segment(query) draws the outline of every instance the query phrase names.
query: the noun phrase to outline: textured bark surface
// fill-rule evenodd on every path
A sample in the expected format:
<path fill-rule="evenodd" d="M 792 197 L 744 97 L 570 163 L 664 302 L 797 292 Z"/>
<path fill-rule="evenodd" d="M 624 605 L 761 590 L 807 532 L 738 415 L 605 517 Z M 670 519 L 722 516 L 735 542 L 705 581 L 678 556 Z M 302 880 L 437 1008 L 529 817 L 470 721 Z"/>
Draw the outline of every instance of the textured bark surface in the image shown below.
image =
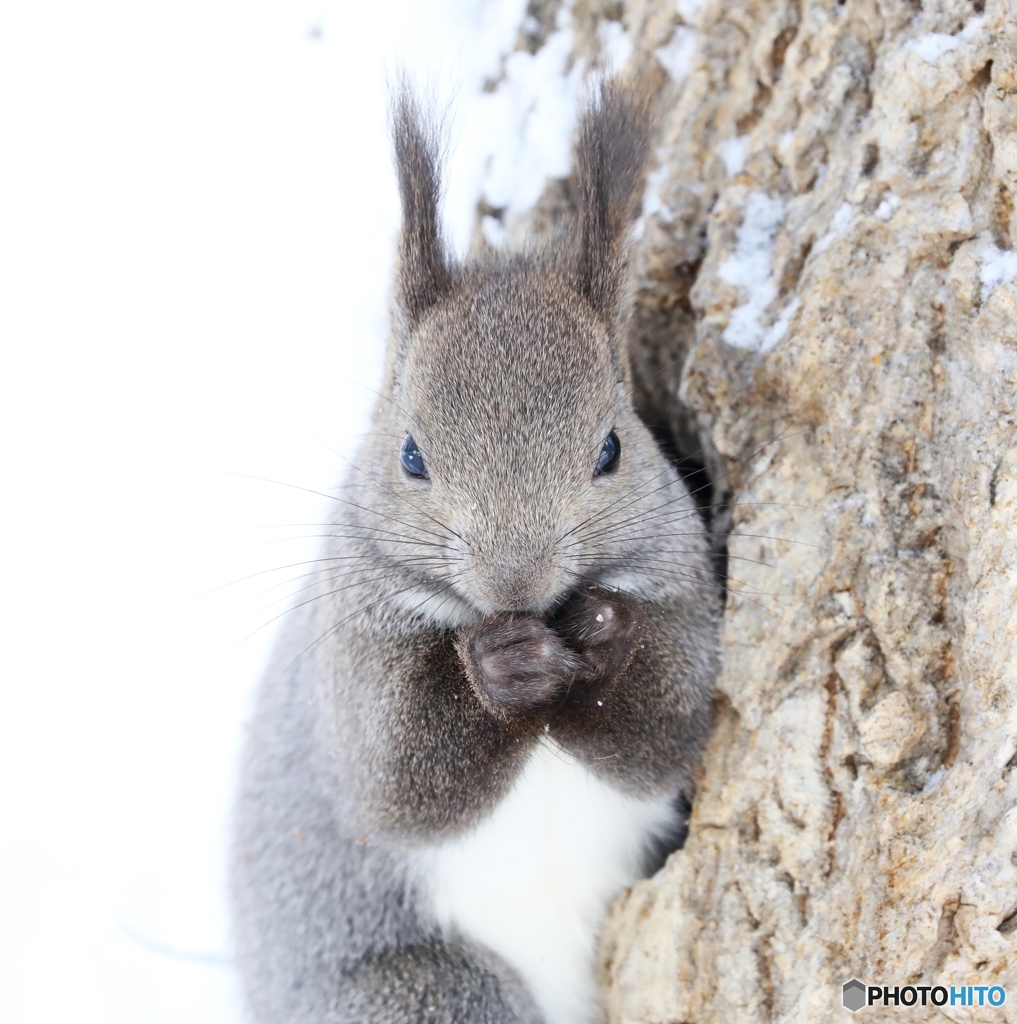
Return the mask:
<path fill-rule="evenodd" d="M 636 254 L 637 295 L 633 359 L 643 403 L 668 423 L 679 452 L 703 446 L 717 502 L 730 498 L 729 590 L 717 716 L 686 845 L 659 875 L 620 897 L 604 930 L 601 965 L 610 1021 L 637 1024 L 846 1020 L 839 986 L 853 976 L 873 985 L 1005 985 L 1004 1006 L 863 1010 L 867 1020 L 1017 1021 L 1017 337 L 1017 2 L 1013 0 L 843 0 L 712 0 L 628 3 L 574 5 L 577 59 L 594 60 L 604 20 L 620 20 L 634 47 L 630 60 L 660 92 L 661 134 Z M 551 213 L 568 198 L 564 185 L 548 192 Z M 550 25 L 556 4 L 532 8 Z"/>

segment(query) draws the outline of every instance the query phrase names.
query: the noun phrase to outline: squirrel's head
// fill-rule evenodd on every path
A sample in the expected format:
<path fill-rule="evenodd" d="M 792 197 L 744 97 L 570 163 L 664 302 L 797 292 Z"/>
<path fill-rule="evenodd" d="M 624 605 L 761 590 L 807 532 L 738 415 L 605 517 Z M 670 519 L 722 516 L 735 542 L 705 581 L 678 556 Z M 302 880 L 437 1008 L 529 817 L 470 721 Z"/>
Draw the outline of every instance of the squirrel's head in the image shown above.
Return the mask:
<path fill-rule="evenodd" d="M 632 408 L 622 314 L 626 245 L 650 139 L 647 106 L 634 90 L 609 80 L 581 119 L 575 156 L 579 212 L 569 231 L 545 248 L 528 253 L 487 255 L 457 266 L 443 244 L 439 220 L 440 170 L 436 135 L 406 89 L 396 98 L 393 131 L 403 215 L 385 393 L 377 411 L 378 438 L 371 448 L 371 475 L 388 499 L 387 506 L 403 524 L 413 523 L 424 552 L 418 565 L 432 567 L 440 560 L 445 588 L 482 615 L 500 611 L 547 611 L 583 581 L 606 582 L 632 570 L 630 555 L 647 526 L 631 526 L 652 505 L 669 499 L 676 485 L 689 506 L 688 495 Z"/>

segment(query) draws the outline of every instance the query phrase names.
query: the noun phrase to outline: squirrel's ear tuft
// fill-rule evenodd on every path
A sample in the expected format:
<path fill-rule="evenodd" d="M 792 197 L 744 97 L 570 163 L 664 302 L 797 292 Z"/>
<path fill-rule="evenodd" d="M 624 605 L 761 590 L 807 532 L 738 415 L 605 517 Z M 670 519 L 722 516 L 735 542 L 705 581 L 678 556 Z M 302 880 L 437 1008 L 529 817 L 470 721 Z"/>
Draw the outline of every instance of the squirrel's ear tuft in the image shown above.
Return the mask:
<path fill-rule="evenodd" d="M 396 88 L 391 106 L 390 124 L 402 211 L 395 296 L 397 305 L 408 329 L 416 327 L 424 313 L 449 292 L 452 278 L 447 251 L 442 236 L 438 213 L 441 194 L 442 135 L 440 125 L 424 111 L 408 84 L 404 79 Z"/>
<path fill-rule="evenodd" d="M 579 206 L 578 220 L 579 232 L 576 273 L 578 290 L 587 297 L 598 314 L 607 319 L 612 318 L 620 296 L 625 267 L 625 240 L 634 215 L 650 147 L 651 120 L 648 100 L 635 85 L 615 78 L 602 82 L 580 121 L 577 134 L 575 161 Z"/>

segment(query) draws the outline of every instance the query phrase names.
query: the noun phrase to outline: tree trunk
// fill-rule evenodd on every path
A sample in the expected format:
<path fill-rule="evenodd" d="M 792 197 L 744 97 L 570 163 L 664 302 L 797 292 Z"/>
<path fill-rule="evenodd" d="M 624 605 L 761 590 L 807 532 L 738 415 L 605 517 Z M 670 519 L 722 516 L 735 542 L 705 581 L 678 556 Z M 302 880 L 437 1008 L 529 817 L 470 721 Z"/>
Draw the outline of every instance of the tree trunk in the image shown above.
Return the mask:
<path fill-rule="evenodd" d="M 603 935 L 601 967 L 611 1022 L 846 1021 L 840 986 L 854 977 L 869 985 L 1005 986 L 1004 1005 L 960 1006 L 866 1009 L 866 1020 L 1017 1020 L 1017 528 L 1017 252 L 1017 1 L 739 0 L 638 0 L 576 3 L 572 8 L 576 59 L 595 63 L 619 18 L 634 48 L 629 61 L 660 94 L 660 134 L 637 247 L 633 361 L 643 411 L 666 428 L 677 453 L 700 457 L 711 477 L 718 537 L 727 538 L 729 584 L 716 721 L 685 846 L 661 872 L 618 899 Z M 542 24 L 556 4 L 531 3 Z"/>

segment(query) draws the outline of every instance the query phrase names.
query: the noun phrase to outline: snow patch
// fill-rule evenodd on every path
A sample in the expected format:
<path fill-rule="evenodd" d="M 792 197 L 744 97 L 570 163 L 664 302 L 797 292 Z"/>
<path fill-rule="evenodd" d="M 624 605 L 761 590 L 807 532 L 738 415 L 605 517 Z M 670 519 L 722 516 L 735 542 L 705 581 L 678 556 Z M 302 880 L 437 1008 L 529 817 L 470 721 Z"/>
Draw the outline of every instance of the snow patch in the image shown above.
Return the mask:
<path fill-rule="evenodd" d="M 951 235 L 958 237 L 969 237 L 973 232 L 973 226 L 970 209 L 964 197 L 958 194 L 951 199 L 942 209 L 942 223 L 945 230 Z"/>
<path fill-rule="evenodd" d="M 667 44 L 657 48 L 652 52 L 661 65 L 676 84 L 681 84 L 688 75 L 690 63 L 696 40 L 696 30 L 684 25 L 680 25 L 675 28 L 673 35 Z"/>
<path fill-rule="evenodd" d="M 875 216 L 882 221 L 889 221 L 894 215 L 900 205 L 900 198 L 891 192 L 886 192 L 875 212 Z"/>
<path fill-rule="evenodd" d="M 961 38 L 965 41 L 969 41 L 975 37 L 984 25 L 986 18 L 983 14 L 970 19 L 960 34 Z"/>
<path fill-rule="evenodd" d="M 482 234 L 489 245 L 495 248 L 498 248 L 504 245 L 506 234 L 505 228 L 501 220 L 496 217 L 490 215 L 486 215 L 482 217 L 480 226 Z"/>
<path fill-rule="evenodd" d="M 729 176 L 733 176 L 741 172 L 744 168 L 748 142 L 748 134 L 723 140 L 717 147 L 717 152 L 724 163 Z"/>
<path fill-rule="evenodd" d="M 692 26 L 696 23 L 704 5 L 704 0 L 677 0 L 676 5 L 677 12 L 685 23 Z"/>
<path fill-rule="evenodd" d="M 670 223 L 673 219 L 673 213 L 660 197 L 660 186 L 667 180 L 669 168 L 663 164 L 648 175 L 643 199 L 641 219 L 651 216 L 655 216 L 664 223 Z"/>
<path fill-rule="evenodd" d="M 962 41 L 958 37 L 942 33 L 928 33 L 905 43 L 905 49 L 915 52 L 927 63 L 935 63 L 946 53 L 956 49 Z"/>
<path fill-rule="evenodd" d="M 765 333 L 760 351 L 768 351 L 784 337 L 791 322 L 800 307 L 800 299 L 796 294 L 784 307 L 776 320 Z"/>
<path fill-rule="evenodd" d="M 515 51 L 506 58 L 503 78 L 495 91 L 482 99 L 477 123 L 486 134 L 479 144 L 485 151 L 487 170 L 482 183 L 483 196 L 491 206 L 505 211 L 505 219 L 530 209 L 539 198 L 549 178 L 564 178 L 571 172 L 571 142 L 575 126 L 585 64 L 577 60 L 570 70 L 568 65 L 575 37 L 569 4 L 559 11 L 556 29 L 537 52 Z"/>
<path fill-rule="evenodd" d="M 789 130 L 782 133 L 778 136 L 778 151 L 782 153 L 789 149 L 794 142 L 795 134 L 794 130 Z"/>
<path fill-rule="evenodd" d="M 626 65 L 631 57 L 634 47 L 628 34 L 620 21 L 607 20 L 600 23 L 598 27 L 598 38 L 600 42 L 604 59 L 604 69 L 607 74 L 614 74 L 620 72 Z"/>
<path fill-rule="evenodd" d="M 832 219 L 828 230 L 815 244 L 813 251 L 817 253 L 823 252 L 831 245 L 833 241 L 842 236 L 853 217 L 854 209 L 852 204 L 846 202 L 841 204 Z"/>
<path fill-rule="evenodd" d="M 960 33 L 956 35 L 952 35 L 944 33 L 927 33 L 903 44 L 905 49 L 916 53 L 927 63 L 936 63 L 945 53 L 953 51 L 964 42 L 971 40 L 981 29 L 985 21 L 985 16 L 978 16 L 971 19 Z"/>
<path fill-rule="evenodd" d="M 1017 252 L 1010 250 L 1001 250 L 994 244 L 990 243 L 984 247 L 981 253 L 982 263 L 980 270 L 980 279 L 982 283 L 981 302 L 984 304 L 993 290 L 1010 282 L 1017 276 Z"/>
<path fill-rule="evenodd" d="M 852 219 L 854 210 L 852 204 L 844 202 L 839 207 L 831 221 L 831 229 L 838 234 L 843 234 Z"/>
<path fill-rule="evenodd" d="M 797 298 L 791 301 L 774 324 L 768 327 L 760 324 L 760 317 L 777 295 L 777 286 L 772 274 L 772 262 L 775 238 L 786 216 L 785 201 L 755 190 L 746 198 L 742 223 L 734 253 L 719 266 L 718 273 L 721 279 L 744 289 L 748 294 L 748 300 L 733 310 L 723 336 L 724 341 L 733 346 L 758 352 L 767 351 L 782 338 L 797 307 Z"/>

